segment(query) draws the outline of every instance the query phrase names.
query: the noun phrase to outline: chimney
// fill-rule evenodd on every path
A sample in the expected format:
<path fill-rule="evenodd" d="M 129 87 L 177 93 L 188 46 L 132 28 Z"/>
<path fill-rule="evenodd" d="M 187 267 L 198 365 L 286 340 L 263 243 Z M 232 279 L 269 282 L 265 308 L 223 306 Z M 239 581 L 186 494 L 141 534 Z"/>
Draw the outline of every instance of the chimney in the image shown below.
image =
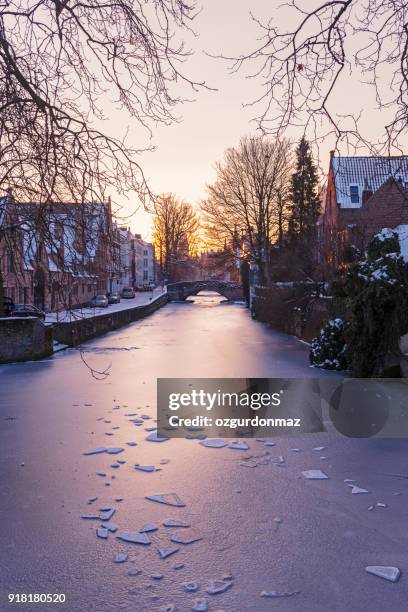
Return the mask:
<path fill-rule="evenodd" d="M 368 202 L 369 198 L 373 195 L 373 191 L 367 180 L 366 176 L 364 179 L 364 186 L 362 194 L 362 206 L 363 206 Z"/>

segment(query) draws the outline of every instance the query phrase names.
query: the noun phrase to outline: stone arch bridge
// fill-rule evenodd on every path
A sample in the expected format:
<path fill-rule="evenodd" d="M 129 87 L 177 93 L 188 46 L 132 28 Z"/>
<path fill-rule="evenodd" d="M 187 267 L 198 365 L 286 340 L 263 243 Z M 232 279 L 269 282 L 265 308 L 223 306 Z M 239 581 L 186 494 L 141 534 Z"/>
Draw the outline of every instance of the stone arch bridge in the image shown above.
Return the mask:
<path fill-rule="evenodd" d="M 242 284 L 212 279 L 209 280 L 189 281 L 185 281 L 168 284 L 167 289 L 168 296 L 170 301 L 184 301 L 188 296 L 196 295 L 202 291 L 213 291 L 218 293 L 230 301 L 242 301 L 244 298 Z"/>

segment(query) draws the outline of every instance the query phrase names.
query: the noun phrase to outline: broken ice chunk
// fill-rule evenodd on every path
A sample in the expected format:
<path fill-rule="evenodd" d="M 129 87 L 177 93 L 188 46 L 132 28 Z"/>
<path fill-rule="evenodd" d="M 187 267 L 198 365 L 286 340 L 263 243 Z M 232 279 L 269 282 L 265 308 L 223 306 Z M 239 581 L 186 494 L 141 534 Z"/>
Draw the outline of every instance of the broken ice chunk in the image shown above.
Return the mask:
<path fill-rule="evenodd" d="M 144 472 L 152 472 L 156 471 L 156 469 L 154 465 L 143 465 L 135 464 L 134 468 L 137 470 Z"/>
<path fill-rule="evenodd" d="M 300 593 L 300 591 L 287 592 L 271 591 L 262 591 L 260 594 L 261 597 L 280 598 L 291 597 Z"/>
<path fill-rule="evenodd" d="M 185 545 L 193 543 L 202 540 L 202 537 L 197 535 L 191 534 L 178 534 L 175 532 L 171 535 L 170 539 L 172 542 L 180 544 L 185 544 Z"/>
<path fill-rule="evenodd" d="M 307 470 L 302 472 L 302 475 L 307 479 L 312 479 L 310 480 L 318 479 L 316 480 L 324 479 L 328 479 L 328 477 L 325 473 L 320 470 Z"/>
<path fill-rule="evenodd" d="M 112 464 L 111 463 L 110 467 L 116 469 L 118 469 L 119 468 L 121 464 L 117 462 L 116 462 Z"/>
<path fill-rule="evenodd" d="M 185 505 L 178 496 L 177 494 L 173 493 L 166 494 L 161 494 L 155 495 L 145 496 L 145 498 L 151 501 L 177 507 L 185 507 Z"/>
<path fill-rule="evenodd" d="M 110 523 L 103 523 L 102 527 L 103 527 L 109 531 L 113 533 L 115 533 L 117 531 L 118 527 Z"/>
<path fill-rule="evenodd" d="M 108 538 L 108 533 L 109 533 L 107 529 L 103 527 L 99 527 L 98 529 L 97 527 L 96 533 L 99 538 L 106 539 Z"/>
<path fill-rule="evenodd" d="M 368 573 L 392 582 L 397 582 L 401 574 L 399 568 L 391 566 L 367 566 L 365 569 L 367 573 Z"/>
<path fill-rule="evenodd" d="M 165 436 L 160 435 L 155 432 L 150 434 L 145 438 L 145 440 L 155 442 L 163 442 L 169 440 L 169 438 Z"/>
<path fill-rule="evenodd" d="M 214 448 L 222 448 L 228 445 L 228 443 L 221 439 L 205 439 L 207 440 L 200 441 L 199 444 L 205 447 Z"/>
<path fill-rule="evenodd" d="M 115 558 L 114 561 L 116 563 L 123 563 L 127 561 L 128 557 L 128 555 L 124 553 L 118 553 Z"/>
<path fill-rule="evenodd" d="M 129 446 L 133 447 L 137 445 L 138 444 L 134 441 L 130 441 L 130 442 L 125 443 Z"/>
<path fill-rule="evenodd" d="M 243 450 L 244 451 L 249 450 L 250 447 L 249 446 L 246 442 L 242 441 L 232 441 L 232 442 L 228 444 L 228 448 L 239 450 Z"/>
<path fill-rule="evenodd" d="M 106 449 L 106 452 L 110 454 L 117 454 L 123 452 L 124 449 L 120 447 L 111 447 Z"/>
<path fill-rule="evenodd" d="M 106 477 L 106 473 L 104 472 L 97 472 L 96 474 L 101 477 Z"/>
<path fill-rule="evenodd" d="M 181 521 L 176 520 L 172 519 L 170 519 L 163 522 L 163 526 L 167 527 L 178 528 L 188 528 L 191 526 L 190 525 Z"/>
<path fill-rule="evenodd" d="M 183 590 L 187 592 L 195 592 L 199 590 L 200 588 L 200 584 L 196 582 L 189 581 L 182 583 Z"/>
<path fill-rule="evenodd" d="M 84 452 L 83 455 L 87 455 L 85 456 L 91 455 L 98 454 L 106 452 L 106 447 L 97 447 L 99 448 L 92 449 Z"/>
<path fill-rule="evenodd" d="M 312 449 L 315 451 L 320 452 L 326 449 L 328 447 L 323 446 L 319 446 Z"/>
<path fill-rule="evenodd" d="M 206 592 L 211 595 L 214 595 L 223 593 L 233 585 L 233 581 L 229 580 L 220 580 L 214 579 L 209 581 L 209 585 L 207 587 Z"/>
<path fill-rule="evenodd" d="M 159 555 L 160 553 L 160 558 L 164 559 L 174 554 L 180 550 L 180 548 L 178 547 L 170 547 L 166 548 L 158 549 Z"/>
<path fill-rule="evenodd" d="M 124 532 L 122 535 L 116 536 L 118 540 L 119 539 L 126 542 L 131 543 L 147 545 L 152 543 L 146 533 L 130 532 Z"/>
<path fill-rule="evenodd" d="M 99 497 L 96 496 L 92 497 L 88 499 L 88 503 L 90 504 L 97 500 L 98 498 Z"/>
<path fill-rule="evenodd" d="M 156 531 L 158 530 L 158 527 L 155 525 L 151 523 L 146 523 L 139 531 L 139 533 L 144 533 Z"/>
<path fill-rule="evenodd" d="M 360 494 L 369 493 L 369 491 L 360 487 L 356 486 L 352 486 L 351 491 L 352 494 Z"/>
<path fill-rule="evenodd" d="M 164 577 L 163 574 L 153 574 L 149 576 L 151 577 L 151 578 L 155 580 L 160 580 Z"/>

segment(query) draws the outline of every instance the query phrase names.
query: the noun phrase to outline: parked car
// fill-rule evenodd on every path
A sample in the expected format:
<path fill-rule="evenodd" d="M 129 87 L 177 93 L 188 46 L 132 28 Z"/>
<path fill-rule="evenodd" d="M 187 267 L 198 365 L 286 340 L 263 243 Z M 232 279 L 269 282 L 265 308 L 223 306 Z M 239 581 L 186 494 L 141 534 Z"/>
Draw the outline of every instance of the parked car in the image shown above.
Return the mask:
<path fill-rule="evenodd" d="M 43 321 L 45 318 L 45 313 L 40 309 L 33 305 L 25 304 L 14 304 L 10 312 L 9 316 L 26 317 L 34 317 L 41 318 Z"/>
<path fill-rule="evenodd" d="M 4 296 L 3 295 L 4 314 L 4 316 L 10 316 L 10 312 L 11 313 L 14 306 L 14 302 L 13 301 L 10 297 Z"/>
<path fill-rule="evenodd" d="M 139 292 L 145 291 L 144 290 L 144 286 L 143 284 L 140 284 L 136 285 L 135 290 Z"/>
<path fill-rule="evenodd" d="M 90 302 L 90 306 L 93 307 L 107 308 L 108 306 L 108 298 L 104 295 L 95 295 Z"/>
<path fill-rule="evenodd" d="M 121 299 L 120 294 L 116 292 L 112 292 L 107 294 L 108 302 L 110 304 L 115 304 L 120 303 Z"/>
<path fill-rule="evenodd" d="M 130 299 L 135 297 L 135 292 L 133 288 L 131 287 L 124 287 L 122 291 L 122 298 L 126 299 Z"/>
<path fill-rule="evenodd" d="M 149 281 L 151 282 L 147 283 L 147 289 L 145 290 L 150 291 L 154 291 L 155 287 L 156 289 L 156 285 L 153 281 Z"/>

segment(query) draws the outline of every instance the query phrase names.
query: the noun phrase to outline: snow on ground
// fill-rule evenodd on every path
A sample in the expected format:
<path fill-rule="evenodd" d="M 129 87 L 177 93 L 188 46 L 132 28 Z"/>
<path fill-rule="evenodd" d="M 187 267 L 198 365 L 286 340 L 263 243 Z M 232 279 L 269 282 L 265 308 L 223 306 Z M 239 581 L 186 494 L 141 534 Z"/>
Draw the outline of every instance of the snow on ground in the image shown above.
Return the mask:
<path fill-rule="evenodd" d="M 89 318 L 114 312 L 126 310 L 147 304 L 161 296 L 165 292 L 159 287 L 152 291 L 137 293 L 134 299 L 122 299 L 120 303 L 109 305 L 108 308 L 86 308 L 71 310 L 66 310 L 58 312 L 51 312 L 46 315 L 45 323 L 67 322 L 85 318 Z"/>

